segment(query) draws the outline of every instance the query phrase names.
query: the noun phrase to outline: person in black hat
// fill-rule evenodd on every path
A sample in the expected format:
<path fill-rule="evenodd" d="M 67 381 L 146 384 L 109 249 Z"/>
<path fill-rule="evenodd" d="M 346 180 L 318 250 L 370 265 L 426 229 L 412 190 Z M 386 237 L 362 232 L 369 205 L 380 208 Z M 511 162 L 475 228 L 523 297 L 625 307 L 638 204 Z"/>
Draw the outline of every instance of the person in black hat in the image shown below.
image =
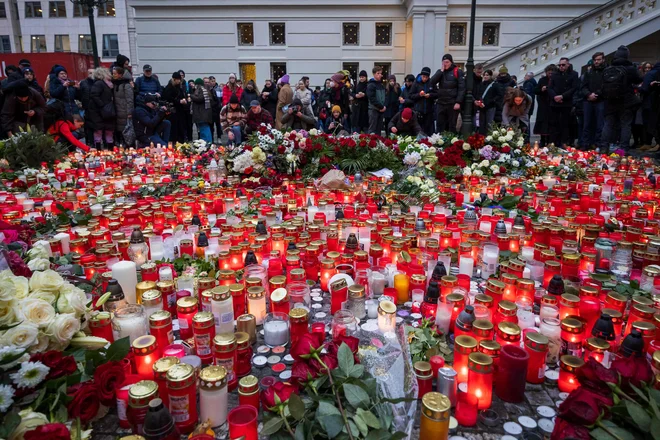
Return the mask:
<path fill-rule="evenodd" d="M 570 133 L 570 126 L 576 124 L 575 116 L 572 112 L 574 94 L 579 92 L 580 82 L 578 73 L 573 70 L 568 58 L 563 57 L 559 59 L 558 67 L 558 71 L 552 74 L 548 87 L 548 93 L 550 100 L 550 106 L 552 110 L 550 122 L 551 132 L 551 136 L 550 140 L 558 147 L 566 145 L 572 145 L 574 140 Z"/>
<path fill-rule="evenodd" d="M 44 130 L 43 123 L 44 112 L 46 105 L 44 98 L 40 93 L 23 84 L 15 87 L 12 94 L 8 95 L 3 105 L 0 115 L 0 124 L 3 130 L 10 136 L 18 132 L 20 128 L 25 129 L 28 125 L 35 126 L 42 131 Z"/>
<path fill-rule="evenodd" d="M 438 99 L 437 104 L 438 108 L 436 126 L 437 132 L 441 133 L 442 131 L 456 132 L 457 121 L 463 102 L 466 88 L 464 75 L 463 71 L 455 65 L 451 54 L 445 54 L 442 58 L 442 68 L 437 70 L 435 74 L 431 77 L 430 82 L 436 87 Z"/>
<path fill-rule="evenodd" d="M 409 100 L 414 103 L 414 108 L 417 113 L 417 118 L 423 132 L 429 135 L 435 132 L 434 127 L 434 102 L 437 97 L 437 92 L 430 80 L 431 71 L 429 67 L 423 67 L 421 71 L 409 92 Z"/>
<path fill-rule="evenodd" d="M 31 62 L 27 59 L 21 59 L 18 64 L 20 68 L 22 68 L 23 69 L 27 67 L 31 67 Z"/>
<path fill-rule="evenodd" d="M 186 123 L 185 112 L 188 107 L 188 103 L 182 85 L 182 77 L 179 71 L 175 71 L 172 75 L 170 80 L 163 91 L 162 98 L 170 104 L 174 111 L 170 112 L 167 118 L 171 124 L 171 131 L 170 140 L 173 142 L 185 142 L 186 136 Z"/>
<path fill-rule="evenodd" d="M 34 70 L 30 67 L 23 67 L 22 71 L 24 78 L 28 86 L 29 87 L 37 91 L 43 95 L 43 88 L 39 84 L 35 78 Z"/>
<path fill-rule="evenodd" d="M 367 132 L 369 126 L 368 105 L 367 91 L 368 81 L 367 83 L 368 77 L 366 70 L 362 70 L 359 74 L 359 79 L 355 86 L 352 94 L 353 100 L 352 124 L 353 132 L 357 133 L 362 132 Z"/>
<path fill-rule="evenodd" d="M 413 108 L 415 104 L 410 98 L 410 94 L 415 82 L 415 76 L 411 74 L 407 74 L 404 79 L 404 84 L 401 88 L 401 94 L 399 98 L 399 111 L 402 111 L 405 107 Z"/>
<path fill-rule="evenodd" d="M 129 68 L 130 63 L 130 59 L 124 55 L 120 54 L 118 54 L 116 60 L 114 64 L 116 66 L 122 67 L 123 69 L 128 70 Z"/>
<path fill-rule="evenodd" d="M 143 76 L 136 79 L 135 84 L 135 90 L 137 95 L 144 96 L 148 94 L 153 94 L 159 97 L 162 91 L 162 88 L 157 76 L 154 76 L 152 70 L 152 66 L 148 64 L 143 66 Z"/>
<path fill-rule="evenodd" d="M 141 147 L 148 146 L 150 143 L 159 144 L 166 147 L 170 139 L 171 123 L 166 119 L 167 111 L 166 107 L 158 107 L 158 98 L 154 95 L 146 95 L 143 99 L 139 100 L 133 114 L 134 127 L 138 141 Z"/>

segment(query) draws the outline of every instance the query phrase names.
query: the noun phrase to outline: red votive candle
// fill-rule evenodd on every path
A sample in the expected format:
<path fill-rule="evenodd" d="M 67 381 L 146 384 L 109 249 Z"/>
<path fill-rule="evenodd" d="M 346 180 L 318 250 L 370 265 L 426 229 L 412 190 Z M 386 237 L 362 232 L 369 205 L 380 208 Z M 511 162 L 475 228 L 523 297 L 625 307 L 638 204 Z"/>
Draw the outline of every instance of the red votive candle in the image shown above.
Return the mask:
<path fill-rule="evenodd" d="M 469 355 L 468 360 L 468 394 L 474 395 L 478 400 L 477 406 L 479 410 L 490 408 L 492 401 L 493 375 L 493 361 L 491 357 L 483 353 L 475 352 Z"/>
<path fill-rule="evenodd" d="M 476 425 L 478 414 L 478 398 L 474 395 L 467 392 L 458 391 L 457 404 L 455 414 L 457 421 L 461 426 L 467 427 Z"/>
<path fill-rule="evenodd" d="M 477 351 L 477 341 L 473 337 L 465 335 L 455 338 L 454 366 L 453 367 L 457 373 L 457 383 L 466 382 L 468 377 L 468 360 L 469 354 Z"/>
<path fill-rule="evenodd" d="M 258 440 L 257 423 L 258 411 L 254 406 L 244 405 L 240 405 L 232 410 L 228 414 L 227 418 L 229 426 L 229 439 L 237 439 L 242 437 L 246 440 Z"/>
<path fill-rule="evenodd" d="M 585 362 L 579 357 L 569 355 L 565 355 L 560 358 L 559 364 L 560 368 L 558 382 L 558 387 L 560 391 L 569 393 L 578 388 L 580 385 L 576 377 L 576 372 Z"/>
<path fill-rule="evenodd" d="M 438 372 L 439 369 L 444 367 L 445 363 L 445 361 L 443 357 L 439 355 L 435 355 L 430 358 L 429 362 L 431 366 L 433 378 L 437 378 Z"/>
<path fill-rule="evenodd" d="M 537 332 L 528 332 L 525 336 L 525 349 L 529 356 L 529 361 L 526 380 L 530 383 L 539 384 L 544 382 L 545 378 L 546 357 L 549 347 L 549 341 L 547 337 Z"/>
<path fill-rule="evenodd" d="M 495 379 L 495 391 L 498 397 L 507 402 L 516 403 L 523 401 L 529 360 L 529 354 L 524 350 L 518 346 L 512 345 L 505 345 L 500 349 L 499 366 Z"/>
<path fill-rule="evenodd" d="M 421 400 L 426 393 L 433 391 L 433 378 L 431 364 L 428 362 L 423 361 L 419 361 L 414 363 L 414 371 L 417 379 L 418 385 L 418 399 Z"/>

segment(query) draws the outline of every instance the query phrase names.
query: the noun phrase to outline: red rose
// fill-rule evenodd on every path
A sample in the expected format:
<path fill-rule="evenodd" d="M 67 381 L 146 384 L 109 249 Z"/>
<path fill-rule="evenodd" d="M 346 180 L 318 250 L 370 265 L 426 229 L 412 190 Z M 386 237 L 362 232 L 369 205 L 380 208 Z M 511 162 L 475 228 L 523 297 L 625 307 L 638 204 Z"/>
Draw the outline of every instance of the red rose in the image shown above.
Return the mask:
<path fill-rule="evenodd" d="M 42 425 L 32 430 L 28 431 L 24 434 L 24 440 L 71 440 L 71 434 L 65 425 L 61 423 L 50 423 L 48 424 Z"/>
<path fill-rule="evenodd" d="M 276 395 L 279 399 L 279 401 L 283 403 L 287 401 L 291 395 L 296 392 L 296 387 L 288 383 L 280 382 L 276 382 L 274 385 L 266 389 L 261 395 L 262 403 L 264 407 L 270 410 L 276 407 L 277 403 L 275 399 Z"/>
<path fill-rule="evenodd" d="M 315 359 L 310 360 L 310 365 L 319 371 L 320 373 L 327 374 L 326 367 L 331 371 L 338 367 L 338 360 L 336 354 L 325 354 L 320 357 L 321 363 Z"/>
<path fill-rule="evenodd" d="M 509 153 L 511 150 L 510 146 L 506 145 L 508 146 L 503 146 L 501 149 L 502 153 Z"/>
<path fill-rule="evenodd" d="M 605 368 L 603 365 L 592 358 L 591 358 L 580 368 L 579 368 L 576 374 L 578 380 L 581 385 L 601 394 L 606 395 L 610 395 L 611 391 L 607 383 L 618 384 L 618 375 L 615 371 Z"/>
<path fill-rule="evenodd" d="M 500 166 L 500 173 L 503 174 L 507 172 L 506 168 L 504 166 Z"/>
<path fill-rule="evenodd" d="M 629 383 L 639 388 L 641 386 L 641 382 L 649 383 L 653 377 L 653 372 L 648 362 L 645 357 L 635 357 L 633 358 L 619 358 L 612 362 L 611 369 L 621 376 L 621 387 L 626 391 L 630 391 Z"/>
<path fill-rule="evenodd" d="M 589 431 L 586 427 L 573 424 L 563 419 L 558 417 L 555 421 L 554 429 L 551 436 L 550 440 L 562 440 L 568 438 L 578 440 L 589 440 L 590 438 Z"/>
<path fill-rule="evenodd" d="M 285 147 L 282 145 L 281 144 L 278 148 L 278 152 L 279 154 L 283 154 L 285 151 Z"/>
<path fill-rule="evenodd" d="M 248 174 L 248 175 L 252 173 L 253 171 L 253 167 L 247 167 L 246 169 L 245 167 L 244 174 Z"/>
<path fill-rule="evenodd" d="M 357 353 L 359 345 L 359 339 L 355 337 L 351 336 L 345 336 L 343 335 L 333 339 L 333 343 L 336 343 L 337 349 L 343 344 L 341 343 L 346 343 L 351 350 L 352 353 L 355 354 Z"/>
<path fill-rule="evenodd" d="M 305 359 L 309 359 L 313 352 L 320 351 L 323 342 L 322 339 L 323 336 L 317 333 L 305 333 L 292 347 L 290 353 L 295 360 Z"/>
<path fill-rule="evenodd" d="M 309 381 L 316 378 L 318 376 L 318 372 L 313 368 L 309 365 L 303 361 L 296 361 L 293 365 L 291 378 L 293 383 L 297 384 L 298 386 L 302 386 Z"/>
<path fill-rule="evenodd" d="M 99 398 L 104 405 L 109 406 L 115 401 L 116 391 L 123 384 L 125 377 L 125 371 L 123 365 L 118 361 L 111 361 L 97 367 L 94 374 L 94 380 L 98 385 L 98 394 Z"/>
<path fill-rule="evenodd" d="M 98 396 L 97 388 L 93 381 L 89 381 L 71 386 L 67 391 L 68 396 L 72 398 L 67 407 L 69 417 L 74 419 L 79 417 L 82 423 L 85 424 L 95 417 L 98 412 L 100 406 L 100 402 Z"/>
<path fill-rule="evenodd" d="M 558 415 L 570 422 L 585 426 L 594 424 L 597 420 L 603 410 L 606 410 L 614 404 L 612 397 L 601 395 L 588 389 L 581 385 L 578 389 L 574 390 L 560 406 Z"/>

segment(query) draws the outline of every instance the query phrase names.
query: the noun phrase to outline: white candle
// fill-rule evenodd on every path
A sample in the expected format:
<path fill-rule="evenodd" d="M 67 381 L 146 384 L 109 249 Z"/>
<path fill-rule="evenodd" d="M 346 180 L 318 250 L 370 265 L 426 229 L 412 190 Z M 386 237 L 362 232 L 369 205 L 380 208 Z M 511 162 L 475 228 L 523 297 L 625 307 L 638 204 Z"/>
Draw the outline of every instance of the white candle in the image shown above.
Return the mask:
<path fill-rule="evenodd" d="M 289 341 L 289 326 L 287 322 L 282 320 L 273 320 L 267 321 L 264 325 L 264 340 L 267 345 L 273 347 L 286 345 Z"/>
<path fill-rule="evenodd" d="M 187 276 L 181 276 L 177 278 L 177 288 L 179 291 L 182 290 L 188 290 L 191 294 L 191 296 L 194 292 L 194 281 L 193 277 Z"/>
<path fill-rule="evenodd" d="M 473 274 L 474 265 L 474 261 L 472 257 L 461 256 L 460 258 L 459 269 L 459 274 L 463 274 L 467 275 L 471 277 Z"/>
<path fill-rule="evenodd" d="M 373 296 L 376 297 L 383 295 L 386 281 L 385 277 L 382 273 L 376 272 L 372 272 L 371 277 L 371 283 L 370 290 Z"/>
<path fill-rule="evenodd" d="M 34 200 L 30 199 L 25 199 L 22 204 L 24 211 L 29 212 L 33 210 L 34 208 Z"/>
<path fill-rule="evenodd" d="M 162 281 L 173 281 L 173 274 L 172 269 L 168 266 L 164 266 L 159 269 L 159 280 Z"/>
<path fill-rule="evenodd" d="M 523 260 L 528 261 L 532 261 L 534 258 L 534 247 L 530 246 L 523 246 L 521 255 Z"/>
<path fill-rule="evenodd" d="M 121 261 L 113 265 L 112 270 L 112 277 L 117 280 L 122 288 L 126 301 L 130 304 L 136 304 L 136 295 L 137 275 L 136 264 L 131 261 Z"/>
<path fill-rule="evenodd" d="M 150 254 L 151 260 L 155 261 L 162 260 L 164 256 L 164 247 L 163 240 L 162 236 L 153 236 L 149 238 L 149 242 Z"/>
<path fill-rule="evenodd" d="M 308 218 L 307 219 L 308 222 L 311 223 L 314 221 L 315 214 L 319 212 L 319 208 L 316 206 L 309 206 L 307 209 Z"/>
<path fill-rule="evenodd" d="M 70 235 L 66 233 L 59 233 L 54 236 L 54 238 L 59 240 L 61 244 L 62 252 L 63 255 L 69 254 L 70 250 Z"/>
<path fill-rule="evenodd" d="M 366 300 L 365 303 L 367 310 L 368 318 L 371 319 L 377 319 L 378 317 L 378 302 L 375 300 Z"/>
<path fill-rule="evenodd" d="M 453 308 L 451 304 L 441 303 L 439 302 L 437 307 L 436 316 L 436 325 L 438 329 L 442 331 L 443 334 L 448 334 L 449 329 L 451 321 L 452 312 Z"/>
<path fill-rule="evenodd" d="M 218 427 L 225 424 L 227 416 L 228 399 L 227 390 L 227 385 L 219 387 L 212 387 L 200 386 L 200 400 L 201 420 L 209 421 L 212 428 Z M 202 370 L 200 379 L 204 380 L 205 371 Z M 208 367 L 211 368 L 219 368 L 217 367 Z"/>
<path fill-rule="evenodd" d="M 260 297 L 256 298 L 248 298 L 248 313 L 255 316 L 256 325 L 262 325 L 264 320 L 266 316 L 266 305 L 265 296 L 261 295 Z"/>
<path fill-rule="evenodd" d="M 216 334 L 229 333 L 234 333 L 234 324 L 233 301 L 230 294 L 227 299 L 222 300 L 218 294 L 214 294 L 211 303 L 211 311 L 214 316 Z"/>
<path fill-rule="evenodd" d="M 92 216 L 101 216 L 103 212 L 103 206 L 100 204 L 95 204 L 90 207 L 90 208 Z"/>

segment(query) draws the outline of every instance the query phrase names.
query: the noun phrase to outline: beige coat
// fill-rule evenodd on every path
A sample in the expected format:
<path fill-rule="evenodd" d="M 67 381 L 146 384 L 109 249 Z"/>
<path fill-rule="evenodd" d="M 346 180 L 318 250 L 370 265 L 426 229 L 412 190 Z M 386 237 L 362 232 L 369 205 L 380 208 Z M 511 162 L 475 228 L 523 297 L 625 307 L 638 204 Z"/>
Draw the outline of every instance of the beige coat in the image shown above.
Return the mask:
<path fill-rule="evenodd" d="M 283 107 L 291 104 L 293 100 L 293 91 L 289 85 L 290 84 L 284 84 L 281 88 L 278 94 L 278 98 L 276 110 L 276 128 L 281 130 L 282 126 L 282 118 L 284 114 Z"/>

